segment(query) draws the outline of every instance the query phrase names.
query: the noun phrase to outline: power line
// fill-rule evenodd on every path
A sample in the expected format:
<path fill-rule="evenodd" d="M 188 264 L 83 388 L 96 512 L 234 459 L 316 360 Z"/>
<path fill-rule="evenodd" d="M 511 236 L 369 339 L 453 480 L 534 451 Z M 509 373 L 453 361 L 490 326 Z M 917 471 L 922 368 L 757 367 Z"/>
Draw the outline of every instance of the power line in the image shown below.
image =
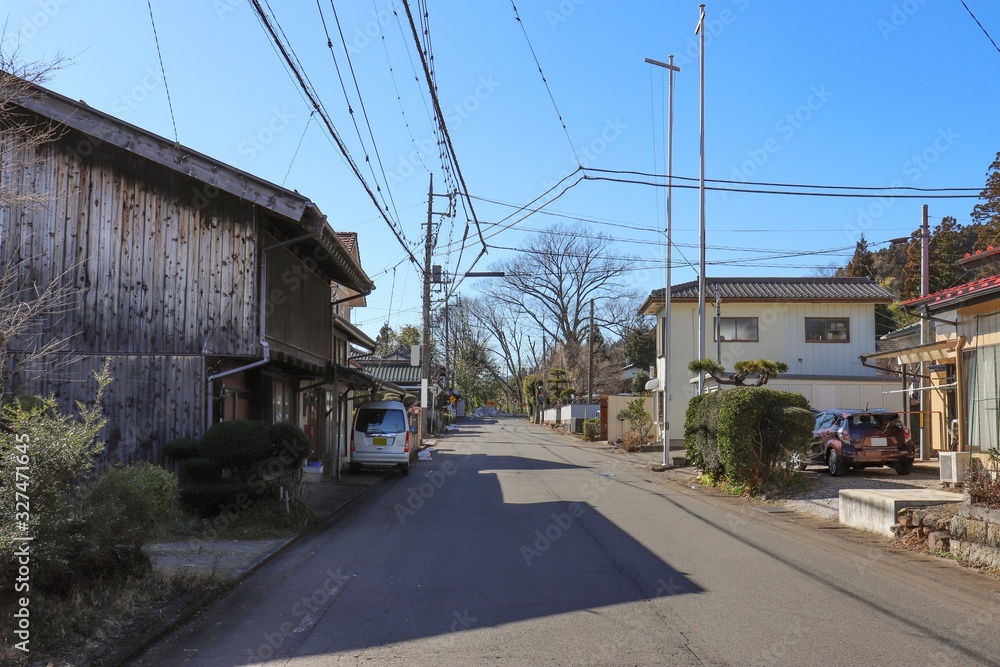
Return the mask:
<path fill-rule="evenodd" d="M 312 110 L 310 114 L 301 136 L 294 152 L 288 168 L 281 183 L 282 187 L 284 187 L 286 181 L 299 152 L 309 127 L 311 124 L 316 110 Z"/>
<path fill-rule="evenodd" d="M 576 149 L 569 134 L 566 124 L 557 104 L 550 86 L 545 76 L 535 51 L 528 36 L 526 29 L 513 0 L 511 0 L 511 4 L 515 18 L 522 31 L 524 37 L 535 63 L 542 81 L 545 87 L 549 97 L 571 149 L 578 166 L 582 168 L 582 164 Z"/>
<path fill-rule="evenodd" d="M 163 62 L 161 50 L 151 4 L 151 0 L 147 0 L 147 4 L 153 32 L 154 38 L 166 95 L 175 139 L 175 143 L 179 143 L 179 141 L 175 117 Z"/>
<path fill-rule="evenodd" d="M 311 107 L 318 113 L 330 135 L 334 140 L 340 152 L 376 207 L 383 219 L 389 226 L 414 265 L 418 267 L 422 267 L 403 237 L 402 232 L 383 209 L 374 193 L 351 156 L 349 150 L 336 130 L 328 114 L 308 80 L 301 65 L 278 35 L 269 15 L 265 12 L 259 0 L 250 0 L 259 21 L 271 39 Z"/>
<path fill-rule="evenodd" d="M 705 179 L 706 182 L 726 184 L 789 188 L 871 191 L 900 190 L 931 193 L 940 192 L 972 192 L 981 193 L 982 189 L 969 187 L 924 188 L 913 186 L 894 185 L 886 186 L 854 186 L 784 183 L 728 180 L 722 179 Z M 666 174 L 651 173 L 632 170 L 616 170 L 587 167 L 584 170 L 604 173 L 632 175 L 653 178 L 666 178 Z M 693 182 L 697 182 L 699 178 L 673 175 L 674 179 Z"/>
<path fill-rule="evenodd" d="M 479 221 L 476 215 L 466 183 L 458 162 L 457 155 L 452 142 L 436 90 L 425 50 L 421 48 L 420 40 L 415 21 L 408 0 L 402 0 L 410 24 L 414 40 L 417 47 L 435 112 L 438 126 L 444 139 L 447 150 L 451 158 L 455 173 L 467 202 L 469 214 L 472 218 L 484 250 L 486 249 L 486 243 L 483 237 Z"/>
<path fill-rule="evenodd" d="M 983 25 L 972 11 L 968 6 L 964 0 L 960 0 L 962 4 L 965 8 L 969 14 L 974 20 L 993 45 L 996 50 L 1000 53 L 1000 48 Z"/>
<path fill-rule="evenodd" d="M 331 7 L 333 12 L 349 69 L 371 142 L 373 151 L 379 166 L 382 177 L 386 185 L 386 190 L 397 220 L 401 219 L 396 207 L 381 158 L 360 89 L 347 44 L 334 2 L 330 0 Z M 326 30 L 326 25 L 322 10 L 317 0 L 317 5 L 320 9 L 320 15 L 327 38 L 330 51 L 333 57 L 333 50 L 329 38 L 329 34 Z M 376 189 L 381 191 L 373 170 L 372 176 L 376 183 Z M 353 119 L 353 111 L 348 100 L 349 110 Z M 370 161 L 369 156 L 365 155 L 366 162 Z M 344 92 L 347 99 L 347 92 L 345 87 Z M 338 78 L 340 75 L 340 71 L 338 66 Z M 341 83 L 343 88 L 343 81 L 341 77 Z M 335 65 L 337 59 L 334 57 Z"/>
<path fill-rule="evenodd" d="M 773 190 L 754 188 L 736 188 L 717 186 L 705 186 L 706 190 L 737 193 L 819 197 L 852 198 L 901 199 L 968 199 L 979 198 L 979 194 L 901 194 L 854 192 L 806 192 L 782 190 Z M 634 179 L 584 175 L 583 180 L 614 182 L 628 184 L 644 185 L 652 187 L 667 187 L 663 184 Z M 674 184 L 674 187 L 682 189 L 698 189 L 699 185 Z"/>

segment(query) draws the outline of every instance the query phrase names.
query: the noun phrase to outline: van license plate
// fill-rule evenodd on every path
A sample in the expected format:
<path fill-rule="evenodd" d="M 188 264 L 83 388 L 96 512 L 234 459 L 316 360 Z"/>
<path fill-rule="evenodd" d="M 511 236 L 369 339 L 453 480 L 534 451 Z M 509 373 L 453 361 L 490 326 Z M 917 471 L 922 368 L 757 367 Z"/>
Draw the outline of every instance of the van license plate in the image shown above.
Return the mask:
<path fill-rule="evenodd" d="M 374 437 L 371 443 L 375 446 L 386 446 L 387 442 L 387 438 L 383 437 Z"/>
<path fill-rule="evenodd" d="M 887 443 L 887 438 L 883 437 L 871 437 L 870 440 L 870 446 L 877 447 L 883 447 L 887 446 L 888 442 Z"/>

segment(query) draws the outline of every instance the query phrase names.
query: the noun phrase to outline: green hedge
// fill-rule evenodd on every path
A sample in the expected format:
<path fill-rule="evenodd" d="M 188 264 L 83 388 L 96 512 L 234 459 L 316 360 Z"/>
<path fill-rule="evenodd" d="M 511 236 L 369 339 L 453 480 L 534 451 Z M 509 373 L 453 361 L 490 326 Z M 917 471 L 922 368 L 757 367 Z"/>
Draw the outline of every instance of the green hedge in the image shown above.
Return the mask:
<path fill-rule="evenodd" d="M 754 492 L 759 490 L 769 479 L 776 465 L 783 460 L 788 449 L 804 449 L 811 438 L 813 421 L 808 401 L 798 393 L 773 390 L 765 387 L 739 387 L 694 398 L 689 405 L 684 426 L 689 459 L 701 470 Z"/>
<path fill-rule="evenodd" d="M 202 517 L 209 517 L 216 516 L 221 512 L 238 513 L 246 509 L 258 498 L 257 489 L 249 483 L 237 481 L 226 481 L 209 484 L 189 484 L 182 487 L 180 491 L 180 499 L 189 508 Z"/>
<path fill-rule="evenodd" d="M 595 418 L 584 419 L 583 428 L 584 437 L 589 441 L 596 441 L 600 436 L 601 429 L 600 424 L 600 419 Z"/>
<path fill-rule="evenodd" d="M 211 459 L 200 457 L 196 457 L 182 460 L 178 465 L 179 471 L 179 475 L 183 483 L 210 483 L 222 480 L 222 466 L 217 462 Z"/>
<path fill-rule="evenodd" d="M 252 465 L 257 461 L 272 456 L 275 450 L 271 434 L 272 426 L 265 422 L 246 420 L 223 421 L 212 425 L 202 438 L 199 450 L 200 457 L 215 460 L 222 468 L 244 469 Z"/>
<path fill-rule="evenodd" d="M 684 437 L 686 448 L 686 457 L 698 470 L 715 477 L 723 477 L 724 469 L 718 453 L 718 417 L 720 404 L 724 392 L 717 392 L 693 397 L 689 403 L 685 416 Z"/>
<path fill-rule="evenodd" d="M 170 441 L 166 443 L 163 448 L 164 455 L 175 461 L 180 461 L 196 457 L 198 456 L 200 443 L 196 438 L 184 438 Z"/>
<path fill-rule="evenodd" d="M 291 423 L 284 422 L 275 424 L 271 428 L 271 438 L 273 447 L 272 456 L 278 458 L 287 463 L 287 467 L 296 468 L 309 455 L 311 448 L 311 441 L 301 428 Z"/>

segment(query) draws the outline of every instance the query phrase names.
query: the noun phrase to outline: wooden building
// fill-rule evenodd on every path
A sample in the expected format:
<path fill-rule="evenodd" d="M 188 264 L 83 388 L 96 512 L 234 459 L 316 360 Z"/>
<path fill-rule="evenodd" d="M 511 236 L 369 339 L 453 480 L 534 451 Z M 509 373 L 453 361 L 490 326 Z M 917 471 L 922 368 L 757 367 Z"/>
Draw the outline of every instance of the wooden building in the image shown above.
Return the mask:
<path fill-rule="evenodd" d="M 37 202 L 0 209 L 0 257 L 8 267 L 16 264 L 18 284 L 25 289 L 57 280 L 73 293 L 69 312 L 52 314 L 43 326 L 46 336 L 68 341 L 69 374 L 47 373 L 44 367 L 34 369 L 28 386 L 33 394 L 54 392 L 65 408 L 94 396 L 91 375 L 108 357 L 114 381 L 105 398 L 107 461 L 160 460 L 163 444 L 175 438 L 197 436 L 219 419 L 245 418 L 299 423 L 314 442 L 313 458 L 334 460 L 351 389 L 371 380 L 346 366 L 350 342 L 373 350 L 375 343 L 349 323 L 350 306 L 362 304 L 375 285 L 362 269 L 355 236 L 334 233 L 324 214 L 309 199 L 48 90 L 34 86 L 17 104 L 30 118 L 59 127 L 58 137 L 26 152 L 10 128 L 0 128 L 0 140 L 14 155 L 0 166 L 0 185 Z M 8 341 L 10 354 L 19 354 L 18 341 Z"/>

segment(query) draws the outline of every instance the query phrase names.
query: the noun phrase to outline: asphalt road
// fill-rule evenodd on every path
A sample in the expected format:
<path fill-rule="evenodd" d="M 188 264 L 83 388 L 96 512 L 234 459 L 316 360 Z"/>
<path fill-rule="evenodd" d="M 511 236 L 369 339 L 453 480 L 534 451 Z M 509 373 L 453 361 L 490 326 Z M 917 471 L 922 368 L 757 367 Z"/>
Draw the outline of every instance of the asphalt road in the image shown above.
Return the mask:
<path fill-rule="evenodd" d="M 620 458 L 518 420 L 464 422 L 459 433 L 443 440 L 432 461 L 415 464 L 409 477 L 390 478 L 325 530 L 296 544 L 179 632 L 157 646 L 136 664 L 214 666 L 261 664 L 297 667 L 328 665 L 987 665 L 1000 663 L 1000 586 L 996 580 L 941 559 L 884 551 L 878 539 L 787 514 L 770 514 L 738 499 L 715 497 L 629 465 Z"/>

